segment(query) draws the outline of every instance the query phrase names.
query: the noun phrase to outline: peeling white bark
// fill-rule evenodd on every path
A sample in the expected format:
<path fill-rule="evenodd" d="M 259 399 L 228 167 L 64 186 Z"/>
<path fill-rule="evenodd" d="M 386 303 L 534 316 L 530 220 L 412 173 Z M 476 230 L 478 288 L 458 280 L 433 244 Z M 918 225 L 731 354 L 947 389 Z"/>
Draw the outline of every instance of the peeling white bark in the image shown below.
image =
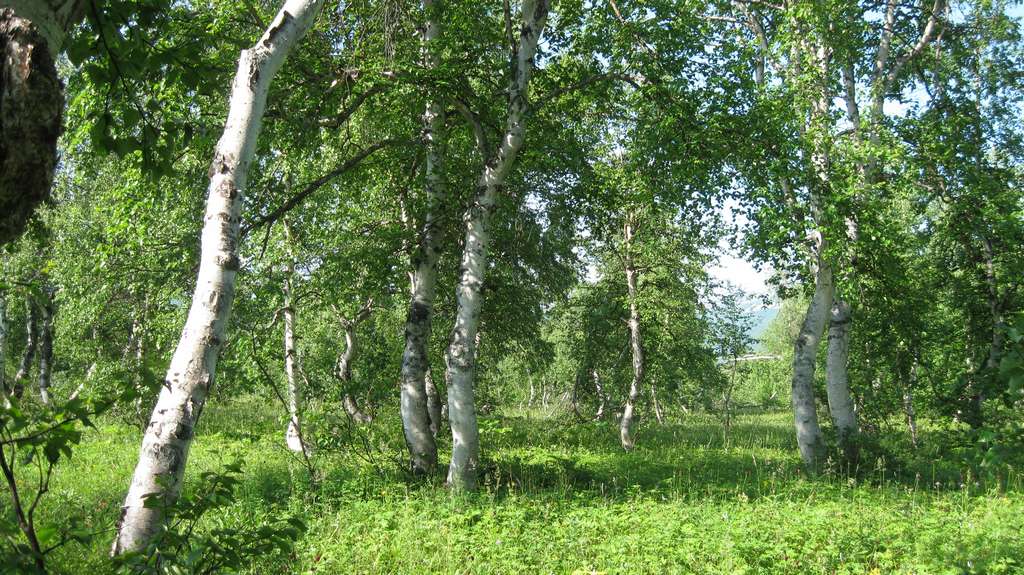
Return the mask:
<path fill-rule="evenodd" d="M 520 35 L 509 92 L 507 126 L 496 155 L 485 160 L 485 167 L 477 183 L 478 191 L 476 198 L 464 217 L 466 228 L 459 283 L 456 290 L 457 312 L 446 357 L 449 418 L 453 438 L 452 455 L 447 483 L 455 490 L 475 490 L 479 453 L 479 439 L 473 387 L 482 285 L 487 264 L 487 246 L 490 238 L 488 224 L 500 190 L 523 143 L 525 135 L 525 115 L 528 105 L 528 89 L 538 42 L 547 18 L 548 0 L 524 0 L 522 7 Z"/>
<path fill-rule="evenodd" d="M 143 440 L 137 467 L 125 501 L 112 550 L 114 555 L 143 549 L 162 525 L 164 518 L 162 506 L 144 507 L 144 501 L 154 496 L 164 505 L 173 505 L 177 500 L 195 427 L 214 379 L 218 357 L 225 338 L 239 262 L 237 246 L 242 203 L 249 165 L 252 161 L 270 84 L 291 50 L 311 26 L 320 10 L 323 0 L 287 0 L 269 27 L 253 48 L 242 51 L 232 89 L 224 133 L 216 147 L 211 167 L 206 212 L 201 241 L 201 260 L 189 314 Z"/>
<path fill-rule="evenodd" d="M 426 385 L 426 377 L 429 371 L 429 344 L 436 287 L 437 264 L 441 247 L 442 234 L 439 225 L 439 214 L 448 196 L 442 172 L 441 140 L 445 123 L 444 107 L 437 98 L 429 98 L 422 120 L 422 135 L 426 151 L 425 172 L 425 191 L 428 202 L 427 210 L 416 251 L 412 257 L 411 294 L 405 329 L 405 347 L 402 358 L 400 408 L 405 438 L 410 457 L 410 467 L 414 473 L 433 473 L 437 468 L 436 425 L 430 413 L 430 398 Z M 440 27 L 437 15 L 439 7 L 433 0 L 422 0 L 426 19 L 422 40 L 425 67 L 429 70 L 436 69 L 440 63 L 438 43 Z"/>

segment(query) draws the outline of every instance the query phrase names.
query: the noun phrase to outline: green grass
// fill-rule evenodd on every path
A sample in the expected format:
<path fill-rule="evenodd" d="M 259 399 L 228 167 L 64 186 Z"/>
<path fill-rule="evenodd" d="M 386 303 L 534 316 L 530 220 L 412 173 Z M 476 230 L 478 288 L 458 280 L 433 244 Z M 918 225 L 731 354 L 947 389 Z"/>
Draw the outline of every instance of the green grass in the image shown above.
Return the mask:
<path fill-rule="evenodd" d="M 522 413 L 482 420 L 485 469 L 480 494 L 453 497 L 438 481 L 413 480 L 400 471 L 401 433 L 397 419 L 384 419 L 366 430 L 320 425 L 320 433 L 337 436 L 338 450 L 321 449 L 314 461 L 321 476 L 315 489 L 303 464 L 283 448 L 283 425 L 277 406 L 252 397 L 230 403 L 215 401 L 207 409 L 188 464 L 188 480 L 193 489 L 200 470 L 216 470 L 239 457 L 245 465 L 236 503 L 208 518 L 203 527 L 252 525 L 268 518 L 295 515 L 309 525 L 294 554 L 257 557 L 247 573 L 931 573 L 1024 573 L 1024 496 L 1019 475 L 1011 471 L 974 480 L 974 473 L 928 456 L 899 467 L 879 459 L 868 463 L 853 477 L 837 474 L 810 481 L 802 474 L 787 414 L 739 415 L 727 439 L 718 421 L 703 415 L 686 415 L 664 426 L 645 421 L 635 453 L 621 452 L 613 425 L 538 418 Z M 71 460 L 62 465 L 44 504 L 44 522 L 79 514 L 97 531 L 112 526 L 137 457 L 139 431 L 107 422 L 89 433 Z M 68 544 L 50 560 L 56 572 L 100 574 L 110 569 L 105 556 L 111 535 L 105 533 L 89 548 Z"/>

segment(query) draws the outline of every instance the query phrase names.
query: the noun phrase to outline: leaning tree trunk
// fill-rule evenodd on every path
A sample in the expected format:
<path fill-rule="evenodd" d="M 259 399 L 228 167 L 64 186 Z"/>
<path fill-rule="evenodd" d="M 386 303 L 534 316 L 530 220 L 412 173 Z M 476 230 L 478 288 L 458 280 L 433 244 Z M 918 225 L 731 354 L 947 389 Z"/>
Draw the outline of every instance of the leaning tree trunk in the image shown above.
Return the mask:
<path fill-rule="evenodd" d="M 34 361 L 38 343 L 38 309 L 30 294 L 27 302 L 28 316 L 26 322 L 26 328 L 27 336 L 25 349 L 19 367 L 12 381 L 13 395 L 20 399 L 24 392 L 24 381 L 28 378 Z"/>
<path fill-rule="evenodd" d="M 452 453 L 447 482 L 454 490 L 475 490 L 479 457 L 479 439 L 473 387 L 476 349 L 484 274 L 487 264 L 487 247 L 490 238 L 488 223 L 500 190 L 524 141 L 529 80 L 532 73 L 538 41 L 547 19 L 548 0 L 524 0 L 522 7 L 522 23 L 513 73 L 509 88 L 508 115 L 506 129 L 496 156 L 487 159 L 477 185 L 478 194 L 464 217 L 466 227 L 460 279 L 456 290 L 457 312 L 446 357 L 449 416 L 453 440 Z"/>
<path fill-rule="evenodd" d="M 231 93 L 225 130 L 216 147 L 211 167 L 206 212 L 201 242 L 201 257 L 195 290 L 187 320 L 143 440 L 137 467 L 123 507 L 112 551 L 114 555 L 144 549 L 163 524 L 165 506 L 174 505 L 177 500 L 195 427 L 214 379 L 218 357 L 225 339 L 239 263 L 238 245 L 241 210 L 249 165 L 252 160 L 270 85 L 288 54 L 313 23 L 324 0 L 286 0 L 270 26 L 252 49 L 242 50 Z M 152 497 L 158 505 L 144 505 Z"/>
<path fill-rule="evenodd" d="M 41 322 L 40 343 L 39 374 L 38 383 L 41 402 L 47 406 L 51 404 L 50 389 L 53 358 L 53 317 L 54 311 L 53 292 L 48 288 L 44 288 L 43 293 L 45 298 L 41 307 Z"/>
<path fill-rule="evenodd" d="M 417 248 L 412 258 L 411 293 L 405 329 L 405 349 L 402 357 L 400 407 L 404 433 L 410 456 L 410 467 L 414 473 L 433 473 L 437 466 L 436 430 L 438 422 L 431 417 L 430 402 L 426 386 L 426 375 L 429 370 L 429 344 L 436 286 L 437 265 L 442 239 L 439 217 L 447 196 L 442 170 L 441 139 L 446 121 L 444 107 L 437 98 L 430 98 L 423 116 L 422 135 L 426 150 L 425 175 L 425 188 L 428 204 Z M 437 16 L 438 6 L 433 0 L 423 0 L 426 19 L 423 40 L 424 63 L 427 69 L 436 69 L 439 64 L 438 40 L 440 28 Z"/>
<path fill-rule="evenodd" d="M 367 305 L 354 320 L 344 322 L 345 334 L 345 349 L 338 359 L 336 367 L 336 376 L 342 382 L 343 390 L 342 405 L 348 415 L 356 422 L 364 425 L 372 422 L 372 417 L 361 411 L 351 391 L 352 371 L 351 365 L 354 358 L 356 348 L 355 331 L 359 323 L 369 315 L 369 305 Z"/>
<path fill-rule="evenodd" d="M 818 348 L 823 333 L 833 297 L 832 271 L 829 265 L 819 254 L 815 282 L 815 292 L 809 305 L 794 347 L 792 386 L 792 401 L 798 445 L 805 467 L 812 472 L 817 471 L 824 460 L 825 447 L 818 421 L 814 391 L 814 378 Z"/>
<path fill-rule="evenodd" d="M 68 30 L 84 16 L 85 0 L 0 0 L 0 246 L 19 236 L 36 207 L 49 196 L 57 159 L 57 142 L 62 130 L 64 99 L 63 88 L 55 64 Z"/>
<path fill-rule="evenodd" d="M 640 393 L 645 371 L 644 354 L 642 345 L 640 321 L 637 299 L 638 295 L 637 286 L 638 272 L 632 259 L 631 246 L 635 231 L 632 217 L 628 217 L 624 227 L 624 243 L 623 248 L 625 273 L 627 282 L 629 305 L 629 336 L 632 355 L 633 377 L 631 381 L 628 394 L 620 424 L 620 437 L 622 448 L 630 452 L 636 445 L 632 434 L 635 415 L 635 405 Z"/>
<path fill-rule="evenodd" d="M 856 435 L 859 431 L 857 416 L 849 387 L 848 372 L 849 337 L 847 332 L 851 316 L 850 306 L 844 301 L 836 300 L 831 309 L 828 340 L 828 351 L 826 369 L 826 386 L 828 403 L 833 423 L 836 430 L 838 446 L 843 453 L 848 463 L 854 463 L 857 459 Z"/>

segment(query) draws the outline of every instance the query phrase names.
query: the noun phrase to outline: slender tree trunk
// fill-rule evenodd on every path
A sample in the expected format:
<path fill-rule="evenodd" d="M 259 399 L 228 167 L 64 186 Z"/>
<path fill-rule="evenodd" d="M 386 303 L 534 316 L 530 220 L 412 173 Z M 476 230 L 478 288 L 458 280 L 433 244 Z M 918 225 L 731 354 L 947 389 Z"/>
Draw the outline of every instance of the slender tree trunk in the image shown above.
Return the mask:
<path fill-rule="evenodd" d="M 38 205 L 49 197 L 57 158 L 57 142 L 62 130 L 64 101 L 63 86 L 57 72 L 55 63 L 67 33 L 84 15 L 85 0 L 0 0 L 0 246 L 18 237 Z"/>
<path fill-rule="evenodd" d="M 657 396 L 657 391 L 656 387 L 653 383 L 649 386 L 649 390 L 651 397 L 652 403 L 655 413 L 656 419 L 659 424 L 664 424 L 664 412 L 660 403 Z"/>
<path fill-rule="evenodd" d="M 916 361 L 911 365 L 909 385 L 905 385 L 903 396 L 903 406 L 905 414 L 912 445 L 915 450 L 918 446 L 918 434 L 913 394 L 913 389 L 916 385 L 917 381 L 918 365 Z"/>
<path fill-rule="evenodd" d="M 528 88 L 538 41 L 547 19 L 548 0 L 524 0 L 522 7 L 522 24 L 509 92 L 507 126 L 496 155 L 485 160 L 485 167 L 479 179 L 477 196 L 464 218 L 466 227 L 460 279 L 456 290 L 457 312 L 446 357 L 449 416 L 453 437 L 452 456 L 447 481 L 454 490 L 473 490 L 476 486 L 476 477 L 479 460 L 479 440 L 473 387 L 476 358 L 476 342 L 481 304 L 481 289 L 487 264 L 486 250 L 489 240 L 488 222 L 497 200 L 497 196 L 522 145 L 525 135 L 525 117 L 528 105 Z"/>
<path fill-rule="evenodd" d="M 242 50 L 232 90 L 224 133 L 216 147 L 211 167 L 206 213 L 201 242 L 201 260 L 191 306 L 181 338 L 170 363 L 165 382 L 145 433 L 136 470 L 122 510 L 112 551 L 114 555 L 144 549 L 163 524 L 165 507 L 177 501 L 195 426 L 214 380 L 218 357 L 226 336 L 239 260 L 238 252 L 239 226 L 248 169 L 253 157 L 270 84 L 290 51 L 314 22 L 324 0 L 286 0 L 270 26 L 252 49 Z M 145 501 L 155 497 L 159 505 L 146 507 Z"/>
<path fill-rule="evenodd" d="M 24 382 L 29 376 L 34 361 L 38 343 L 38 308 L 30 295 L 27 301 L 27 306 L 28 314 L 26 324 L 27 340 L 21 362 L 12 382 L 13 391 L 13 395 L 20 399 L 24 392 Z"/>
<path fill-rule="evenodd" d="M 410 457 L 410 466 L 413 472 L 424 474 L 433 473 L 437 467 L 436 430 L 439 422 L 432 419 L 426 379 L 430 366 L 428 354 L 436 286 L 437 265 L 441 247 L 442 235 L 439 220 L 447 195 L 443 174 L 441 143 L 445 122 L 445 108 L 437 98 L 430 98 L 422 119 L 422 135 L 426 150 L 425 175 L 425 190 L 428 202 L 427 210 L 416 251 L 412 256 L 411 295 L 405 330 L 405 346 L 401 368 L 401 397 L 400 408 L 406 442 Z M 423 37 L 424 63 L 428 69 L 435 69 L 440 63 L 438 44 L 440 27 L 437 15 L 439 7 L 434 0 L 422 0 L 426 19 Z"/>
<path fill-rule="evenodd" d="M 425 373 L 425 389 L 427 397 L 427 408 L 430 421 L 430 428 L 432 436 L 436 439 L 438 433 L 441 427 L 442 409 L 442 401 L 438 390 L 433 380 L 432 374 L 429 365 Z"/>
<path fill-rule="evenodd" d="M 307 450 L 302 434 L 301 415 L 303 399 L 301 385 L 299 379 L 299 358 L 296 342 L 295 330 L 296 326 L 296 312 L 293 299 L 292 280 L 294 276 L 294 264 L 290 257 L 285 269 L 285 278 L 283 286 L 284 306 L 283 312 L 284 322 L 284 341 L 285 367 L 289 416 L 285 437 L 287 447 L 292 451 L 301 453 Z"/>
<path fill-rule="evenodd" d="M 596 368 L 592 370 L 592 375 L 595 387 L 595 391 L 599 402 L 599 406 L 594 418 L 597 421 L 602 420 L 605 414 L 607 401 L 599 373 Z"/>
<path fill-rule="evenodd" d="M 8 330 L 7 323 L 6 292 L 0 289 L 0 391 L 3 395 L 3 399 L 6 405 L 10 391 L 8 385 L 6 374 L 6 351 Z"/>
<path fill-rule="evenodd" d="M 41 317 L 39 372 L 38 384 L 41 402 L 45 405 L 51 405 L 50 389 L 53 358 L 53 317 L 54 311 L 53 292 L 49 287 L 45 287 L 43 291 L 45 299 L 40 307 Z"/>
<path fill-rule="evenodd" d="M 633 375 L 620 424 L 620 438 L 623 449 L 630 451 L 636 446 L 632 435 L 635 415 L 635 405 L 640 393 L 643 382 L 645 368 L 644 355 L 642 344 L 640 320 L 637 301 L 638 295 L 637 285 L 638 273 L 635 267 L 631 252 L 632 243 L 635 231 L 633 218 L 630 214 L 624 226 L 623 258 L 628 291 L 629 307 L 629 333 L 632 356 Z"/>
<path fill-rule="evenodd" d="M 355 321 L 345 321 L 345 349 L 338 359 L 336 367 L 336 375 L 342 383 L 344 388 L 342 401 L 343 407 L 348 415 L 355 421 L 361 424 L 368 424 L 372 422 L 372 418 L 360 410 L 351 392 L 351 385 L 352 375 L 351 364 L 354 358 L 356 348 L 355 331 L 358 324 L 365 316 L 360 314 Z"/>
<path fill-rule="evenodd" d="M 831 308 L 826 375 L 827 398 L 833 423 L 836 430 L 838 446 L 849 464 L 857 461 L 857 452 L 856 437 L 859 432 L 857 417 L 849 386 L 847 367 L 849 349 L 848 328 L 851 317 L 849 304 L 837 299 Z"/>

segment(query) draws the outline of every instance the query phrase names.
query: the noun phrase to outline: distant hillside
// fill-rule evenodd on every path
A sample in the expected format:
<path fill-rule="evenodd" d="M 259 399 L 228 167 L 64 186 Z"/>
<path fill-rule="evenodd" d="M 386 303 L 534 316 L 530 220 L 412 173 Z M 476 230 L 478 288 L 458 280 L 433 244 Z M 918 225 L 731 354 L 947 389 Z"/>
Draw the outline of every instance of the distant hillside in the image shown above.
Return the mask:
<path fill-rule="evenodd" d="M 754 322 L 749 332 L 751 337 L 759 340 L 770 324 L 777 316 L 780 308 L 774 307 L 764 309 L 751 310 L 751 314 L 754 318 Z"/>

